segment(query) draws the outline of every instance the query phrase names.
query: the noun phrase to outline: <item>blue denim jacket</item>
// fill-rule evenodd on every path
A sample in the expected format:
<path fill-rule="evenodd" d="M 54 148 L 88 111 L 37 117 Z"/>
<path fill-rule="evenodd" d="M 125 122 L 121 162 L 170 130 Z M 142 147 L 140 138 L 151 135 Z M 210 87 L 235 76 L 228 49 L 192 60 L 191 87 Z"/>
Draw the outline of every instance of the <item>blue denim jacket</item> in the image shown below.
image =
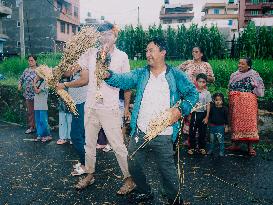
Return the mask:
<path fill-rule="evenodd" d="M 146 67 L 135 69 L 130 72 L 121 74 L 115 73 L 110 70 L 110 78 L 106 79 L 106 83 L 114 87 L 120 88 L 124 90 L 136 89 L 136 93 L 134 105 L 131 118 L 131 125 L 132 130 L 130 135 L 133 136 L 135 133 L 137 125 L 137 119 L 141 104 L 144 91 L 150 77 L 150 69 L 148 65 Z M 180 106 L 182 110 L 182 115 L 184 116 L 189 114 L 192 108 L 198 101 L 198 93 L 195 87 L 192 83 L 188 78 L 185 73 L 178 69 L 167 65 L 167 68 L 165 76 L 167 81 L 169 85 L 170 93 L 170 107 L 174 106 L 180 99 L 184 100 Z M 173 133 L 172 140 L 175 141 L 180 127 L 180 123 L 178 122 L 173 125 Z"/>

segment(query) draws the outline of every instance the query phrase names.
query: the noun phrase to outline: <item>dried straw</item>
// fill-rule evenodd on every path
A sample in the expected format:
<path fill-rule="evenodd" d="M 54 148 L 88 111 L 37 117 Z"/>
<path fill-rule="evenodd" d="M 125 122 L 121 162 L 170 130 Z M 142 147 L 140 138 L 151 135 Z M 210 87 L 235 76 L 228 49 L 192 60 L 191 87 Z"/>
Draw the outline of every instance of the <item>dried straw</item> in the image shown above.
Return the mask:
<path fill-rule="evenodd" d="M 78 66 L 78 61 L 81 56 L 89 49 L 98 45 L 98 39 L 100 38 L 100 34 L 96 30 L 95 28 L 91 27 L 83 27 L 80 32 L 71 38 L 66 44 L 61 62 L 54 69 L 50 68 L 45 65 L 39 66 L 36 70 L 37 74 L 47 82 L 50 88 L 52 88 L 62 99 L 68 107 L 71 112 L 75 115 L 78 115 L 75 103 L 69 94 L 64 90 L 56 90 L 56 86 L 62 77 L 65 72 L 70 71 L 73 67 Z"/>

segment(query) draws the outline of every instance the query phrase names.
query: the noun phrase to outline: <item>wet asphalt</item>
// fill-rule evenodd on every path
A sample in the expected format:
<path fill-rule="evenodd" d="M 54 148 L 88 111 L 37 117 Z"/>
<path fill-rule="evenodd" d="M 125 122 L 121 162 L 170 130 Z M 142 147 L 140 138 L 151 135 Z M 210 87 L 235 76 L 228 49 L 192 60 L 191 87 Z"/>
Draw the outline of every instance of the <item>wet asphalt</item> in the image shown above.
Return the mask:
<path fill-rule="evenodd" d="M 78 159 L 72 145 L 67 144 L 61 146 L 56 144 L 57 134 L 54 132 L 54 140 L 47 143 L 35 142 L 31 141 L 33 135 L 25 135 L 22 127 L 15 125 L 0 122 L 0 205 L 8 204 L 33 205 L 54 204 L 58 205 L 91 204 L 95 205 L 108 204 L 124 205 L 133 203 L 130 196 L 124 197 L 116 196 L 116 192 L 122 184 L 121 173 L 113 152 L 105 153 L 101 151 L 97 152 L 96 180 L 95 184 L 82 191 L 75 190 L 74 186 L 79 177 L 71 177 L 72 166 Z M 186 148 L 181 148 L 180 158 L 181 172 L 184 179 L 182 182 L 182 195 L 185 201 L 193 205 L 264 205 L 273 205 L 273 151 L 266 152 L 262 149 L 257 149 L 257 157 L 248 157 L 246 153 L 242 152 L 232 153 L 227 152 L 225 157 L 211 156 L 201 156 L 197 155 L 190 157 L 186 155 Z M 162 198 L 160 185 L 158 180 L 159 176 L 152 158 L 149 158 L 145 165 L 147 172 L 149 183 L 151 184 L 155 197 L 152 204 L 164 204 L 165 200 Z"/>

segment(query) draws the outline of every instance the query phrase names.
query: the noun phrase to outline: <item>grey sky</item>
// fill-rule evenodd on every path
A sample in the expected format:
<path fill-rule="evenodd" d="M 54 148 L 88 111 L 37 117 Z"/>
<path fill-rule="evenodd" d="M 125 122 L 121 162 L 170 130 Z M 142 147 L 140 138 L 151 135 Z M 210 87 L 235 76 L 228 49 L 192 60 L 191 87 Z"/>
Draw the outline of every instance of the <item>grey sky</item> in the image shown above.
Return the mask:
<path fill-rule="evenodd" d="M 101 16 L 105 16 L 105 19 L 115 23 L 122 27 L 127 24 L 131 24 L 136 25 L 137 23 L 137 7 L 140 6 L 140 21 L 142 25 L 146 26 L 155 23 L 159 23 L 159 15 L 160 9 L 164 1 L 162 0 L 80 0 L 81 6 L 81 21 L 83 22 L 87 15 L 87 12 L 90 11 L 93 17 L 98 18 Z"/>

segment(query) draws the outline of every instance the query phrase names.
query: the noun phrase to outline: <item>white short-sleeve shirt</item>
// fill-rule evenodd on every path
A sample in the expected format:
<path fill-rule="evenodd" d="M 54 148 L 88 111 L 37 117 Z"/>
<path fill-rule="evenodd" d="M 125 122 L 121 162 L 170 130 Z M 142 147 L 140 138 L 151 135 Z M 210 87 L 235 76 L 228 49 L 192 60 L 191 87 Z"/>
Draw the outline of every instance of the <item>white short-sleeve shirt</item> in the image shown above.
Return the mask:
<path fill-rule="evenodd" d="M 103 81 L 101 85 L 100 92 L 103 98 L 103 103 L 97 103 L 96 100 L 96 94 L 97 90 L 95 72 L 96 67 L 96 63 L 97 49 L 91 48 L 84 55 L 86 59 L 85 61 L 83 60 L 84 64 L 80 65 L 83 66 L 88 67 L 89 71 L 89 82 L 88 86 L 87 95 L 86 106 L 91 108 L 100 109 L 119 109 L 119 89 L 114 87 L 110 86 Z M 109 68 L 111 70 L 117 73 L 122 73 L 131 71 L 130 70 L 129 60 L 126 53 L 121 51 L 115 47 L 113 51 L 110 55 L 111 55 L 111 62 Z"/>
<path fill-rule="evenodd" d="M 144 132 L 145 133 L 147 133 L 147 129 L 150 122 L 152 120 L 157 117 L 160 113 L 165 111 L 170 108 L 170 92 L 169 85 L 165 77 L 166 71 L 165 71 L 160 74 L 160 75 L 156 77 L 150 72 L 150 77 L 144 91 L 143 97 L 142 99 L 139 113 L 137 123 L 138 128 Z M 161 133 L 158 135 L 172 135 L 173 131 L 172 125 L 168 127 Z"/>

